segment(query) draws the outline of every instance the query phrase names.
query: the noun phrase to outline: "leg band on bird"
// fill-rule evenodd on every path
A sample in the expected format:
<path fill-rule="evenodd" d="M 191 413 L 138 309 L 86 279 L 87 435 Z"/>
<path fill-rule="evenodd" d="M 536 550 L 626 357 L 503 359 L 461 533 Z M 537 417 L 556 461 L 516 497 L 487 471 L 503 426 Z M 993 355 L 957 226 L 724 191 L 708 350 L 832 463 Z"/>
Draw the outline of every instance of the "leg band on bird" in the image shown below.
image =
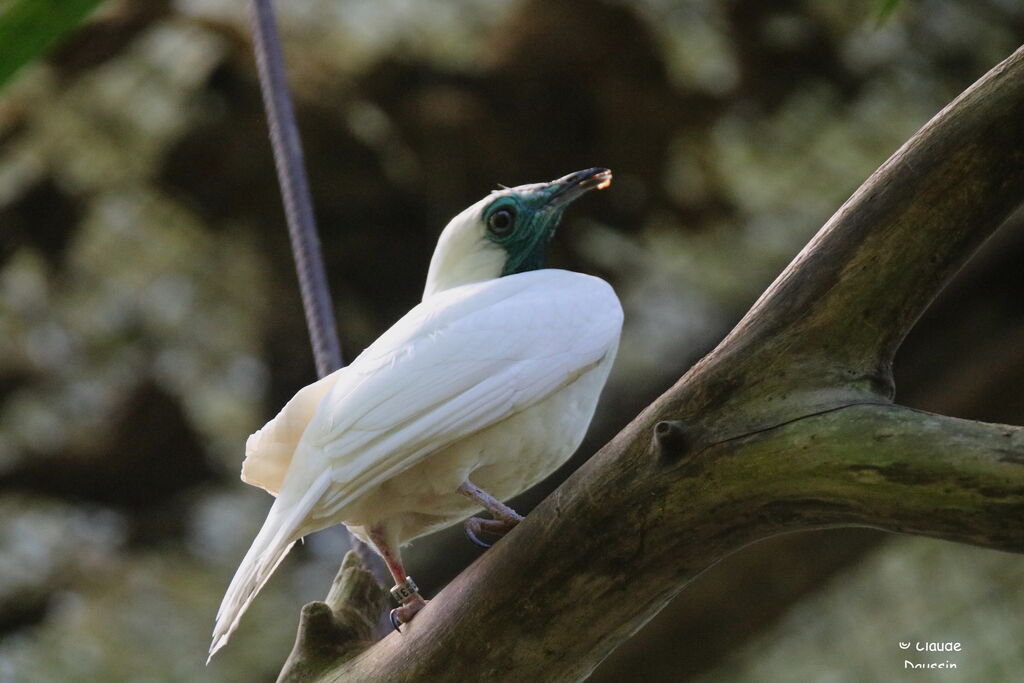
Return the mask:
<path fill-rule="evenodd" d="M 427 603 L 419 593 L 419 589 L 408 575 L 404 580 L 392 588 L 390 592 L 393 598 L 400 603 L 400 606 L 390 611 L 389 618 L 395 630 L 401 632 L 401 625 L 410 621 L 414 615 L 420 611 Z"/>
<path fill-rule="evenodd" d="M 390 589 L 391 596 L 400 604 L 413 597 L 418 595 L 419 589 L 417 585 L 410 576 L 406 576 L 404 580 Z"/>

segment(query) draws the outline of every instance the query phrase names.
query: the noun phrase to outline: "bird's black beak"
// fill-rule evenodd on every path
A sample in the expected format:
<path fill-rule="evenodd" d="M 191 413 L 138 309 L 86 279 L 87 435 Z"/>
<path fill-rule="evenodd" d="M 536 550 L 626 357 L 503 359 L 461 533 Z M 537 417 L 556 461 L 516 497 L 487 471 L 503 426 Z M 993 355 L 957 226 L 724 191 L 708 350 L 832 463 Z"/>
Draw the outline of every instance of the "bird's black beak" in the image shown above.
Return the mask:
<path fill-rule="evenodd" d="M 608 168 L 591 168 L 572 173 L 547 184 L 549 195 L 547 202 L 548 206 L 555 208 L 563 207 L 585 193 L 593 189 L 603 189 L 611 185 L 612 173 Z"/>

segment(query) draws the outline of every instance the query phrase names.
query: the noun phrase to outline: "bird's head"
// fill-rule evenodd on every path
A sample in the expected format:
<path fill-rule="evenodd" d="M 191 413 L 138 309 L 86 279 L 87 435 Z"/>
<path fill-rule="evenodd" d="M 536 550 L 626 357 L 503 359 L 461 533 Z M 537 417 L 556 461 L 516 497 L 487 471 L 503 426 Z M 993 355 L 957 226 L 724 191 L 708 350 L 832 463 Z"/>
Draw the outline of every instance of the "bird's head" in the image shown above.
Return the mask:
<path fill-rule="evenodd" d="M 554 181 L 497 190 L 454 217 L 441 234 L 431 261 L 424 297 L 460 285 L 543 268 L 546 264 L 546 245 L 553 235 L 568 204 L 591 189 L 603 189 L 610 184 L 612 176 L 608 169 L 593 168 L 573 173 Z"/>

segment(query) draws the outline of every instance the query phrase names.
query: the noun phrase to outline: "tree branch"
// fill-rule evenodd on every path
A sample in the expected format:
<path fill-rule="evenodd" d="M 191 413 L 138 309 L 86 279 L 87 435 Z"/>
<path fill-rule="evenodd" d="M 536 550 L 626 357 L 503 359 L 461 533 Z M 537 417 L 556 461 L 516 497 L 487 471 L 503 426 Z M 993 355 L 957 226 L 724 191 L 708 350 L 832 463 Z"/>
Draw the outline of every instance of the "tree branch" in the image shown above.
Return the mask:
<path fill-rule="evenodd" d="M 967 542 L 1017 552 L 1024 552 L 1024 437 L 1021 429 L 946 418 L 892 406 L 891 356 L 927 303 L 1024 195 L 1024 50 L 1019 50 L 938 115 L 859 189 L 778 279 L 728 337 L 541 504 L 520 525 L 445 588 L 407 627 L 330 670 L 324 680 L 577 680 L 586 676 L 616 645 L 636 631 L 693 578 L 731 552 L 774 534 L 822 527 L 864 525 Z"/>
<path fill-rule="evenodd" d="M 278 683 L 293 683 L 316 680 L 328 666 L 350 659 L 371 644 L 378 618 L 387 603 L 387 594 L 354 550 L 346 554 L 325 601 L 307 603 L 302 609 L 296 642 L 278 678 Z"/>
<path fill-rule="evenodd" d="M 343 666 L 335 666 L 326 680 L 515 680 L 569 681 L 582 679 L 619 643 L 641 626 L 694 577 L 730 553 L 760 539 L 790 531 L 857 525 L 927 535 L 1019 552 L 1024 551 L 1024 429 L 946 418 L 888 404 L 853 404 L 690 451 L 659 453 L 648 430 L 637 430 L 623 442 L 615 441 L 528 516 L 525 522 L 440 593 L 401 634 L 393 634 Z M 450 679 L 450 662 L 463 663 Z"/>
<path fill-rule="evenodd" d="M 759 487 L 735 494 L 743 498 L 749 524 L 780 532 L 823 526 L 868 526 L 895 532 L 912 533 L 1024 553 L 1024 428 L 951 418 L 899 406 L 860 404 L 800 419 L 770 430 L 710 447 L 704 457 L 718 459 L 717 476 L 730 481 L 743 481 L 750 467 L 757 467 Z M 730 467 L 739 467 L 743 470 L 730 474 Z M 730 464 L 737 453 L 741 461 Z"/>
<path fill-rule="evenodd" d="M 837 212 L 768 289 L 726 339 L 701 365 L 721 366 L 714 370 L 720 384 L 743 383 L 745 390 L 731 392 L 746 402 L 774 399 L 775 404 L 764 403 L 767 422 L 778 418 L 780 400 L 794 399 L 794 415 L 804 412 L 807 391 L 824 390 L 821 408 L 872 394 L 888 398 L 893 396 L 892 359 L 903 338 L 944 285 L 1024 198 L 1024 50 L 1019 49 L 949 104 L 874 173 Z M 773 374 L 784 357 L 788 375 L 781 383 Z M 805 394 L 793 397 L 794 384 Z"/>

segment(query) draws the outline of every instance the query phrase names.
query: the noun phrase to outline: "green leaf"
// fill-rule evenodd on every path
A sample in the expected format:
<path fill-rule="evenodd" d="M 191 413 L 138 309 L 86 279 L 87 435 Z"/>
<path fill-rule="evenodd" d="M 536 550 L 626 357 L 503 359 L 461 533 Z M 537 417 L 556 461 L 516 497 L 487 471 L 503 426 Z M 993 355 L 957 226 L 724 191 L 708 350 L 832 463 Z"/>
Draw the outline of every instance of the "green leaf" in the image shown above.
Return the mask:
<path fill-rule="evenodd" d="M 6 8 L 0 14 L 0 89 L 4 86 L 20 68 L 56 45 L 58 41 L 72 30 L 100 4 L 103 0 L 16 0 L 5 4 Z"/>
<path fill-rule="evenodd" d="M 877 25 L 880 25 L 887 21 L 895 10 L 900 6 L 902 0 L 876 0 L 875 9 L 875 18 Z"/>

